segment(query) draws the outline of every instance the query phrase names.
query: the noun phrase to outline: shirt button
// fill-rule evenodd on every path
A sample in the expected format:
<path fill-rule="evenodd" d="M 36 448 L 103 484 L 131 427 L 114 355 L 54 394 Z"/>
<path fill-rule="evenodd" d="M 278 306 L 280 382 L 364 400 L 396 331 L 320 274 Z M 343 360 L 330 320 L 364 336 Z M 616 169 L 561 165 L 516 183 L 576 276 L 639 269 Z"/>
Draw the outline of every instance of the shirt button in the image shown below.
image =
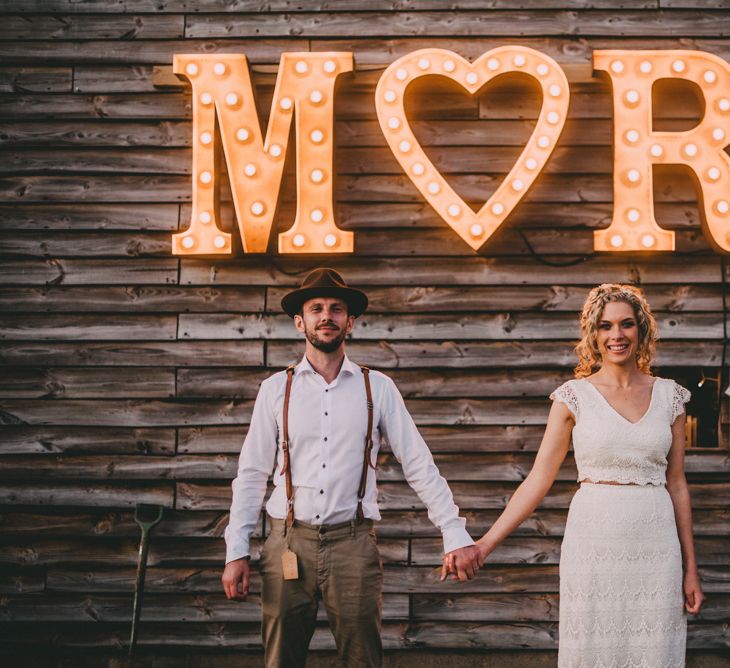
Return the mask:
<path fill-rule="evenodd" d="M 325 443 L 328 439 L 327 437 L 324 437 L 324 438 Z"/>
<path fill-rule="evenodd" d="M 320 490 L 320 494 L 324 494 L 324 490 Z"/>
<path fill-rule="evenodd" d="M 326 389 L 325 388 L 325 392 L 328 392 L 330 390 Z"/>
<path fill-rule="evenodd" d="M 319 519 L 320 517 L 320 516 L 318 513 L 316 516 L 316 519 Z"/>
<path fill-rule="evenodd" d="M 326 464 L 322 464 L 322 467 L 323 469 L 326 468 Z"/>
<path fill-rule="evenodd" d="M 324 415 L 327 416 L 328 416 L 328 412 L 325 412 Z"/>

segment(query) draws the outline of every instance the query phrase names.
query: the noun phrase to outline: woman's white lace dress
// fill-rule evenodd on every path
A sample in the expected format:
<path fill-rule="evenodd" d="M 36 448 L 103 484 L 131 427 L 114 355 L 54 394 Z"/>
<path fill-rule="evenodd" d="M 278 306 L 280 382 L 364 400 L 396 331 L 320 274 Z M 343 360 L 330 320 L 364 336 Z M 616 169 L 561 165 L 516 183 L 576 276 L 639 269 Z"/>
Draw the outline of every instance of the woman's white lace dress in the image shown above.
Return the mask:
<path fill-rule="evenodd" d="M 691 393 L 670 379 L 656 378 L 648 410 L 637 422 L 630 422 L 618 413 L 591 382 L 585 379 L 567 381 L 550 395 L 551 399 L 565 403 L 576 418 L 572 436 L 579 481 L 615 481 L 623 485 L 581 484 L 570 505 L 560 559 L 559 668 L 680 668 L 685 666 L 686 619 L 683 606 L 681 553 L 671 499 L 665 488 L 667 457 L 672 442 L 671 425 L 683 411 Z"/>

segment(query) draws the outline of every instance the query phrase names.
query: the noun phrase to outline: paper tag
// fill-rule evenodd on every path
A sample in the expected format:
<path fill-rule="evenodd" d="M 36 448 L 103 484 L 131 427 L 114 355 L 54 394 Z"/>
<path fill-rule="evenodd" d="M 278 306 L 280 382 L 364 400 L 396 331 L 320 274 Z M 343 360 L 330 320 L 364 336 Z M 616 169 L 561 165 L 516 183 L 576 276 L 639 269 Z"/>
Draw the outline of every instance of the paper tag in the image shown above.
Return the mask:
<path fill-rule="evenodd" d="M 299 578 L 297 557 L 295 553 L 288 548 L 282 555 L 282 562 L 283 578 L 286 580 L 295 580 Z"/>

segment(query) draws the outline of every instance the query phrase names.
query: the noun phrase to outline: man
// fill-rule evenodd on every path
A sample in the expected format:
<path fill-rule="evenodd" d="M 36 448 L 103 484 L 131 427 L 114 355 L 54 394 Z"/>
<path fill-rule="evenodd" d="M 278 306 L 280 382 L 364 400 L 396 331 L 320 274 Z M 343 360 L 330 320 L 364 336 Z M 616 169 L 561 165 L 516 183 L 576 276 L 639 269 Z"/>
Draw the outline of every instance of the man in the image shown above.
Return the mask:
<path fill-rule="evenodd" d="M 306 275 L 301 287 L 282 298 L 282 307 L 306 339 L 304 357 L 297 365 L 267 378 L 261 385 L 240 457 L 226 537 L 227 549 L 226 564 L 222 582 L 229 600 L 246 600 L 249 584 L 249 540 L 256 527 L 269 476 L 276 462 L 273 493 L 266 506 L 271 529 L 261 555 L 263 638 L 267 668 L 304 666 L 308 646 L 315 628 L 318 600 L 322 598 L 343 665 L 355 667 L 381 666 L 380 625 L 383 574 L 372 521 L 379 520 L 374 462 L 383 436 L 400 462 L 407 480 L 427 507 L 430 520 L 442 530 L 445 552 L 451 554 L 459 579 L 473 578 L 479 566 L 479 554 L 460 517 L 448 485 L 440 475 L 429 450 L 417 430 L 393 381 L 383 374 L 357 366 L 345 356 L 345 339 L 368 304 L 367 295 L 346 285 L 339 273 L 322 267 Z"/>

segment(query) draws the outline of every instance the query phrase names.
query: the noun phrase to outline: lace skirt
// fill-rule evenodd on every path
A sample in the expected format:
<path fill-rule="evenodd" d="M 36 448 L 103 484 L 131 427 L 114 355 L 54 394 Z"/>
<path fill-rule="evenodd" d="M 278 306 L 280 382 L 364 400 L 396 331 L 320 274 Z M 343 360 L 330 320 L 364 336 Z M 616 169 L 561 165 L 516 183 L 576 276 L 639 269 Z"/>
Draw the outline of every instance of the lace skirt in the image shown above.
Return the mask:
<path fill-rule="evenodd" d="M 664 486 L 606 485 L 583 483 L 571 502 L 560 558 L 559 668 L 683 668 L 685 664 L 686 620 L 683 605 L 681 553 L 671 498 Z"/>

